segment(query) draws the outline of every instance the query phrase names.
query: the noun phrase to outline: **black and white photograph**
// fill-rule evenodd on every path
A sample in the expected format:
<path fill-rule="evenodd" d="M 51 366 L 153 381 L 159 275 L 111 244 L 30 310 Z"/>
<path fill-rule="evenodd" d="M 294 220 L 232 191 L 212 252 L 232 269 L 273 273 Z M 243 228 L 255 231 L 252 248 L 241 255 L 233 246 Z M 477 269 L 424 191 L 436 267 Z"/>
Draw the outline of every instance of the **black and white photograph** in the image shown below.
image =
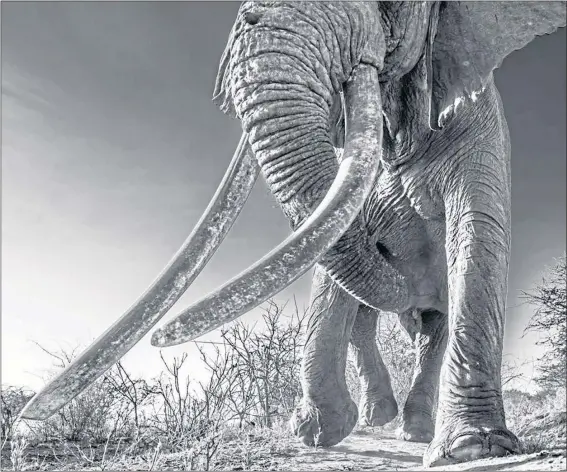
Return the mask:
<path fill-rule="evenodd" d="M 327 470 L 559 471 L 567 469 L 566 48 L 566 1 L 1 1 L 1 7 L 2 309 L 0 466 L 4 471 Z"/>

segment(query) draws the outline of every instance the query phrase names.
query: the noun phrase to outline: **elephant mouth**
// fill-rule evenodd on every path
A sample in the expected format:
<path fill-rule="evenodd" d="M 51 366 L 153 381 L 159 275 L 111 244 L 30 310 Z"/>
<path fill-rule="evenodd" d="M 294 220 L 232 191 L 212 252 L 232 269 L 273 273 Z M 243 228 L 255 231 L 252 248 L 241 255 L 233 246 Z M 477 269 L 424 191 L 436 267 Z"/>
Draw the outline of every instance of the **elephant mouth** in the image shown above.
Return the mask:
<path fill-rule="evenodd" d="M 194 304 L 152 335 L 152 344 L 156 346 L 170 346 L 189 341 L 239 317 L 279 292 L 316 264 L 345 232 L 357 216 L 372 187 L 377 174 L 381 152 L 382 131 L 380 91 L 377 68 L 361 63 L 354 71 L 345 88 L 345 113 L 346 127 L 344 152 L 338 171 L 329 191 L 315 210 L 288 238 L 262 259 L 214 292 Z M 168 265 L 140 298 L 103 334 L 63 372 L 49 383 L 28 404 L 21 414 L 22 419 L 46 419 L 78 395 L 131 349 L 167 312 L 195 279 L 219 246 L 239 214 L 251 191 L 259 173 L 259 168 L 248 141 L 248 135 L 244 133 L 228 170 L 212 201 L 191 234 Z"/>

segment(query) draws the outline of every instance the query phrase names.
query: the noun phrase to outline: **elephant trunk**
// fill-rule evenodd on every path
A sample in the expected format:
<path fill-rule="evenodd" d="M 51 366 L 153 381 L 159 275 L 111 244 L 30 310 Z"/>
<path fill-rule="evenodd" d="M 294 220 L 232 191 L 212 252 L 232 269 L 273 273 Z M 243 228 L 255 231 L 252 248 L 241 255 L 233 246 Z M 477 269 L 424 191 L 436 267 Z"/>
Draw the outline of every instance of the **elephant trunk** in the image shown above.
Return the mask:
<path fill-rule="evenodd" d="M 351 65 L 330 71 L 310 49 L 288 33 L 266 30 L 242 35 L 234 48 L 245 52 L 232 71 L 233 103 L 269 187 L 294 230 L 308 217 L 325 196 L 337 174 L 339 163 L 331 138 L 336 117 L 331 111 L 341 96 L 342 86 L 352 73 Z M 348 292 L 362 302 L 373 307 L 393 311 L 404 307 L 408 302 L 408 291 L 405 281 L 385 260 L 371 243 L 362 217 L 358 216 L 337 242 L 319 261 L 331 277 Z M 378 161 L 381 151 L 380 147 L 374 150 Z M 384 297 L 383 286 L 391 288 Z M 380 97 L 367 97 L 370 102 Z"/>

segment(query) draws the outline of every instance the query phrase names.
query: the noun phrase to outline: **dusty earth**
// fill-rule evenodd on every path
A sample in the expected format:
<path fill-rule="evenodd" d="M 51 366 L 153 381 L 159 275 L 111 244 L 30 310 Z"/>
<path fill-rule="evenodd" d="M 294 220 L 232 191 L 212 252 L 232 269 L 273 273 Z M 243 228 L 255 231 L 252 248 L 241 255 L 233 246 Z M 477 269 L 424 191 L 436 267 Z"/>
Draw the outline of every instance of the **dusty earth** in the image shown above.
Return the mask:
<path fill-rule="evenodd" d="M 227 439 L 218 458 L 211 463 L 211 470 L 296 470 L 300 471 L 351 470 L 424 470 L 421 459 L 427 445 L 396 440 L 393 433 L 368 429 L 357 429 L 346 439 L 338 445 L 327 449 L 315 449 L 302 446 L 297 439 L 285 432 L 280 435 L 254 433 L 247 435 L 244 445 L 242 437 Z M 119 459 L 113 447 L 104 452 L 106 459 L 102 456 L 104 447 L 101 445 L 89 448 L 82 447 L 83 453 L 79 454 L 77 445 L 69 445 L 64 449 L 43 444 L 28 449 L 25 462 L 14 469 L 19 470 L 204 470 L 198 465 L 188 466 L 185 453 L 162 451 L 157 462 L 150 448 L 143 448 Z M 538 453 L 518 455 L 433 468 L 426 470 L 509 471 L 567 471 L 566 451 L 563 434 L 559 447 Z M 8 447 L 2 453 L 2 470 L 14 470 Z"/>
<path fill-rule="evenodd" d="M 396 440 L 393 435 L 388 433 L 377 433 L 363 430 L 359 430 L 352 434 L 339 445 L 325 450 L 317 450 L 299 449 L 296 456 L 290 459 L 288 463 L 291 468 L 297 470 L 422 470 L 422 457 L 427 445 Z M 566 454 L 564 448 L 551 451 L 475 461 L 463 464 L 432 468 L 426 470 L 462 470 L 479 471 L 484 470 L 507 471 L 533 470 L 558 471 L 567 469 Z"/>

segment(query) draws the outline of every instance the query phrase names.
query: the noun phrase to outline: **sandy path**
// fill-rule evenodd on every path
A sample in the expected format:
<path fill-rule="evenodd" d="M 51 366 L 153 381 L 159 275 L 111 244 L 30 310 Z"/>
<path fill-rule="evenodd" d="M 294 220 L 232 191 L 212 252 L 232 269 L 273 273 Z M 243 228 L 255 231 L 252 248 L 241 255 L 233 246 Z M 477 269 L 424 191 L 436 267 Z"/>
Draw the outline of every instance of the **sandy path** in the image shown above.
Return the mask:
<path fill-rule="evenodd" d="M 278 470 L 285 463 L 293 470 L 423 470 L 422 463 L 422 457 L 426 447 L 425 444 L 412 443 L 396 440 L 393 435 L 360 430 L 353 433 L 339 445 L 328 449 L 315 450 L 306 448 L 299 448 L 285 461 L 278 461 Z M 427 470 L 466 470 L 473 471 L 490 470 L 501 471 L 540 470 L 553 471 L 566 470 L 566 464 L 565 451 L 552 454 L 546 453 L 512 456 L 502 458 L 476 461 L 464 464 L 433 468 Z"/>

